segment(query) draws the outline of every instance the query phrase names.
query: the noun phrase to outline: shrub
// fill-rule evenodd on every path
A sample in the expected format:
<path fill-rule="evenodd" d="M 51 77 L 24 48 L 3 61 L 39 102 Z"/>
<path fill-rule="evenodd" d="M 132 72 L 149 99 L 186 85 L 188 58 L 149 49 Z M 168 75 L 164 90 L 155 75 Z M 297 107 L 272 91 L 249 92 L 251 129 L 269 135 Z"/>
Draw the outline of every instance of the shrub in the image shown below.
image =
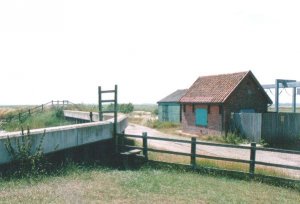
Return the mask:
<path fill-rule="evenodd" d="M 46 164 L 43 152 L 42 146 L 45 135 L 45 131 L 41 138 L 39 143 L 37 147 L 33 149 L 32 144 L 32 137 L 30 136 L 30 132 L 28 128 L 27 133 L 27 135 L 24 135 L 22 130 L 22 136 L 18 138 L 15 138 L 16 143 L 13 145 L 11 138 L 7 137 L 7 139 L 5 143 L 5 148 L 12 158 L 13 162 L 10 169 L 10 173 L 18 177 L 37 175 L 41 173 L 44 173 L 46 168 L 45 164 Z"/>
<path fill-rule="evenodd" d="M 151 112 L 155 115 L 158 115 L 158 108 L 156 108 Z"/>
<path fill-rule="evenodd" d="M 56 108 L 55 111 L 55 115 L 56 117 L 62 119 L 60 118 L 64 118 L 64 113 L 63 108 Z"/>
<path fill-rule="evenodd" d="M 164 122 L 157 120 L 148 120 L 147 122 L 147 126 L 152 128 L 159 129 L 174 128 L 176 128 L 180 125 L 175 123 L 169 122 Z"/>
<path fill-rule="evenodd" d="M 233 144 L 238 144 L 243 143 L 247 140 L 245 139 L 237 132 L 229 132 L 224 138 L 224 142 L 226 143 Z"/>
<path fill-rule="evenodd" d="M 127 114 L 128 113 L 129 113 L 133 112 L 134 108 L 133 104 L 131 103 L 127 103 L 129 104 L 120 104 L 118 108 L 119 112 Z"/>
<path fill-rule="evenodd" d="M 129 104 L 118 104 L 118 108 L 117 106 L 118 112 L 125 113 L 125 114 L 133 112 L 134 108 L 133 104 L 131 103 L 127 103 Z M 104 110 L 110 111 L 113 111 L 114 109 L 114 104 L 110 104 L 106 106 L 105 105 Z"/>

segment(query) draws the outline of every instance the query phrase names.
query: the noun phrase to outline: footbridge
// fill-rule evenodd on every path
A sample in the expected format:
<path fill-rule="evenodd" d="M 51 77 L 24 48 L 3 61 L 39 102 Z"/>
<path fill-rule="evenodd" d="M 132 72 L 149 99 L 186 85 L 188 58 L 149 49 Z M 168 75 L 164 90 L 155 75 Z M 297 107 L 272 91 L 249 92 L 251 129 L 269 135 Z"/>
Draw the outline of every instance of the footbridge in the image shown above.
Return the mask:
<path fill-rule="evenodd" d="M 97 113 L 76 111 L 64 110 L 65 118 L 76 119 L 84 121 L 86 122 L 81 124 L 62 126 L 42 129 L 38 129 L 30 130 L 29 136 L 32 143 L 32 152 L 38 147 L 42 139 L 42 147 L 44 154 L 51 153 L 67 149 L 72 148 L 101 141 L 109 140 L 113 139 L 114 133 L 115 132 L 114 128 L 116 128 L 118 133 L 123 132 L 126 128 L 128 124 L 128 120 L 126 116 L 122 115 L 117 115 L 117 120 L 115 120 L 114 115 L 103 115 L 103 121 L 99 121 L 99 114 Z M 12 160 L 11 156 L 7 151 L 5 145 L 7 142 L 9 136 L 12 146 L 16 148 L 18 143 L 21 143 L 25 136 L 20 132 L 0 133 L 0 164 L 8 163 Z M 114 121 L 116 121 L 116 126 L 114 126 Z"/>

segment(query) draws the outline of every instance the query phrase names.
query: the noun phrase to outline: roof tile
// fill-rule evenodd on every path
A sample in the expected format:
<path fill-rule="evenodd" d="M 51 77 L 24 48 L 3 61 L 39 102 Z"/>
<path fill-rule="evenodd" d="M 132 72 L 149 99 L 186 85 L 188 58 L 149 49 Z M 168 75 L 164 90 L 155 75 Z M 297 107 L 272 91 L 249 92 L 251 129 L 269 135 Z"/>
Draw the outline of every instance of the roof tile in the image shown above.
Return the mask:
<path fill-rule="evenodd" d="M 239 73 L 226 74 L 207 76 L 203 76 L 198 78 L 184 96 L 180 100 L 180 102 L 185 103 L 223 103 L 227 98 L 235 89 L 242 80 L 249 72 L 237 72 Z"/>

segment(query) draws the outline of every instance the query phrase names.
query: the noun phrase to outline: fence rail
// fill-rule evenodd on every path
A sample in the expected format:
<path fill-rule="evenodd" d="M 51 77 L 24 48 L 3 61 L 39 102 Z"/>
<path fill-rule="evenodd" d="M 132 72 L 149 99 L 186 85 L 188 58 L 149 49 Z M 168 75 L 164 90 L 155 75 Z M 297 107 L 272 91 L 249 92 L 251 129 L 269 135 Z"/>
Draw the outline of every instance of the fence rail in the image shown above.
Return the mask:
<path fill-rule="evenodd" d="M 250 176 L 250 178 L 254 178 L 256 167 L 258 165 L 288 169 L 296 170 L 300 170 L 300 166 L 296 166 L 286 165 L 256 161 L 256 155 L 257 151 L 263 151 L 283 153 L 293 154 L 300 155 L 300 151 L 287 150 L 270 148 L 266 148 L 256 147 L 256 143 L 251 143 L 251 147 L 233 145 L 225 144 L 221 144 L 205 142 L 198 142 L 195 137 L 190 139 L 192 140 L 187 140 L 166 138 L 147 136 L 147 133 L 143 133 L 142 137 L 139 135 L 119 134 L 116 135 L 122 140 L 120 147 L 132 149 L 138 149 L 142 150 L 145 157 L 148 158 L 148 152 L 153 152 L 169 154 L 185 156 L 190 157 L 190 165 L 195 168 L 196 164 L 196 158 L 202 158 L 214 160 L 233 162 L 241 163 L 245 164 L 249 164 L 249 172 L 247 172 Z M 220 147 L 242 149 L 249 150 L 249 160 L 231 158 L 212 156 L 205 155 L 196 153 L 196 145 L 202 145 Z M 190 153 L 180 152 L 165 150 L 150 148 L 148 146 L 148 140 L 166 141 L 171 142 L 190 144 L 191 145 L 191 149 Z M 124 138 L 138 138 L 143 140 L 143 147 L 138 146 L 126 145 L 124 143 Z"/>
<path fill-rule="evenodd" d="M 5 123 L 10 122 L 16 120 L 20 121 L 20 122 L 29 116 L 36 113 L 43 112 L 47 107 L 52 106 L 50 107 L 57 106 L 71 105 L 75 105 L 75 104 L 67 100 L 53 100 L 44 104 L 30 108 L 24 110 L 24 109 L 15 114 L 4 117 L 0 122 L 0 127 L 2 127 Z"/>

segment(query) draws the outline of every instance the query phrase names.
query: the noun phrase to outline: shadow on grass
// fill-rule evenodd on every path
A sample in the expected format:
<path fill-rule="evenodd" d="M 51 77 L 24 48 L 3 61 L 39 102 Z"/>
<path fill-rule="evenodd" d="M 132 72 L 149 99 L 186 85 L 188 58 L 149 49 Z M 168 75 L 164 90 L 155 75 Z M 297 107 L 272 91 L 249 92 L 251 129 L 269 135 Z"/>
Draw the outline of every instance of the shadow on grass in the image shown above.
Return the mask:
<path fill-rule="evenodd" d="M 44 155 L 43 157 L 36 166 L 36 168 L 25 169 L 20 168 L 20 164 L 13 162 L 6 164 L 0 166 L 0 175 L 2 180 L 23 179 L 28 179 L 39 180 L 45 177 L 52 176 L 59 176 L 67 174 L 70 170 L 78 168 L 82 170 L 87 169 L 103 168 L 112 169 L 122 169 L 121 160 L 118 155 L 114 154 L 113 143 L 111 140 L 104 141 L 85 145 L 78 147 L 55 152 L 50 154 Z"/>
<path fill-rule="evenodd" d="M 122 159 L 119 155 L 114 153 L 113 143 L 110 139 L 108 141 L 86 145 L 80 147 L 53 153 L 46 156 L 46 164 L 44 171 L 40 172 L 37 174 L 26 174 L 24 175 L 15 173 L 12 168 L 14 164 L 3 165 L 0 167 L 2 180 L 6 181 L 20 179 L 27 179 L 31 181 L 38 181 L 46 178 L 90 171 L 97 170 L 118 170 L 122 171 L 126 170 L 123 165 Z M 263 175 L 255 175 L 254 179 L 251 179 L 248 173 L 243 172 L 196 166 L 198 167 L 193 168 L 189 165 L 169 163 L 160 161 L 146 161 L 140 158 L 134 158 L 130 164 L 130 171 L 155 170 L 174 171 L 180 173 L 195 173 L 203 175 L 216 177 L 242 180 L 260 182 L 276 186 L 291 188 L 300 192 L 300 181 Z M 129 145 L 134 145 L 134 142 L 129 140 L 125 143 Z"/>
<path fill-rule="evenodd" d="M 252 179 L 248 173 L 237 171 L 225 170 L 214 168 L 205 167 L 201 167 L 197 166 L 198 167 L 194 168 L 189 165 L 177 164 L 158 161 L 148 161 L 148 162 L 139 167 L 134 168 L 137 170 L 145 168 L 155 169 L 159 169 L 169 171 L 187 172 L 191 173 L 191 172 L 203 175 L 218 177 L 225 177 L 231 179 L 245 180 L 246 181 L 253 182 L 253 181 L 281 187 L 290 188 L 294 189 L 300 192 L 300 182 L 299 180 L 295 180 L 270 176 L 262 175 L 257 175 L 257 173 L 253 179 Z"/>

